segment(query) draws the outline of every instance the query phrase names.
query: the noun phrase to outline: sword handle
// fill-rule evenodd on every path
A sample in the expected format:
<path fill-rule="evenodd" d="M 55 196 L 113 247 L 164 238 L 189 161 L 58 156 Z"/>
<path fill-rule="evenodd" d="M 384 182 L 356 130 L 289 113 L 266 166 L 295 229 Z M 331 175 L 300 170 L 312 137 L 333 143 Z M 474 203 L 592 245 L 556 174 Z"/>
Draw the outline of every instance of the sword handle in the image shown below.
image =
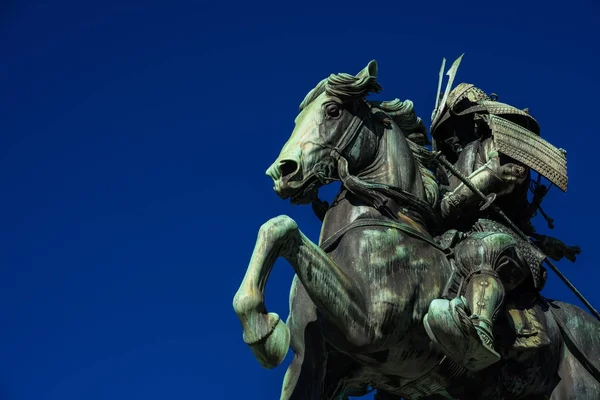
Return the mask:
<path fill-rule="evenodd" d="M 491 193 L 491 194 L 487 196 L 487 199 L 485 203 L 480 207 L 480 211 L 483 211 L 490 207 L 496 199 L 496 193 Z"/>

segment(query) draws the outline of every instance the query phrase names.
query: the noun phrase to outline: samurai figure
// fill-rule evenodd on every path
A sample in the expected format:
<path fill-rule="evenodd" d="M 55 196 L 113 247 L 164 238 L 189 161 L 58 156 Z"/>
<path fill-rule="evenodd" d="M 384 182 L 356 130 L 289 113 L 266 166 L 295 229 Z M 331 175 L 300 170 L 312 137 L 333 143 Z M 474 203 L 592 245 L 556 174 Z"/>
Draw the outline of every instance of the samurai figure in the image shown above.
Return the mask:
<path fill-rule="evenodd" d="M 439 211 L 449 230 L 439 239 L 452 248 L 452 262 L 462 277 L 459 291 L 455 298 L 434 299 L 424 320 L 426 330 L 431 339 L 452 359 L 472 371 L 482 370 L 500 360 L 501 356 L 495 347 L 494 332 L 495 321 L 508 296 L 523 293 L 535 299 L 545 283 L 546 273 L 541 263 L 549 252 L 556 258 L 566 257 L 572 260 L 580 250 L 536 233 L 530 221 L 538 210 L 551 222 L 541 208 L 541 200 L 549 189 L 539 182 L 542 176 L 563 191 L 567 189 L 566 152 L 541 139 L 539 125 L 529 112 L 498 101 L 497 95 L 489 95 L 472 84 L 462 83 L 450 90 L 462 55 L 454 63 L 448 72 L 449 78 L 445 92 L 441 95 L 445 59 L 442 65 L 438 87 L 438 95 L 432 118 L 431 133 L 433 150 L 441 153 L 489 199 L 485 202 L 459 179 L 442 167 L 438 168 L 438 180 L 445 185 L 445 191 L 439 203 Z M 493 201 L 522 232 L 538 240 L 537 247 L 524 240 L 491 211 L 489 206 Z M 531 180 L 532 170 L 538 173 L 538 181 Z M 543 243 L 552 243 L 552 248 L 544 250 Z M 529 190 L 533 190 L 533 201 L 528 200 Z"/>

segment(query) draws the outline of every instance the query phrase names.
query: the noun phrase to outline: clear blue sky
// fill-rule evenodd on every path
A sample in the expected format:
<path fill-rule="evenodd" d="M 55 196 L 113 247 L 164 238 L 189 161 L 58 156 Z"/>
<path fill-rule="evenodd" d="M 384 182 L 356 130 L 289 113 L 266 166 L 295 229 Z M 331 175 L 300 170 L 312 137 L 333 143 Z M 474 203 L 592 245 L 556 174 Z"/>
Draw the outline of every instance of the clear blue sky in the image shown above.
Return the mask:
<path fill-rule="evenodd" d="M 546 1 L 462 2 L 271 2 L 212 2 L 207 7 L 196 1 L 62 1 L 44 2 L 9 0 L 0 4 L 0 326 L 0 400 L 182 399 L 279 399 L 280 383 L 288 361 L 273 371 L 262 370 L 242 341 L 240 327 L 230 304 L 244 273 L 259 226 L 274 215 L 289 214 L 312 239 L 317 239 L 319 224 L 309 207 L 293 207 L 276 197 L 264 172 L 290 133 L 300 100 L 318 81 L 333 72 L 357 73 L 372 58 L 380 62 L 381 99 L 412 98 L 418 111 L 429 123 L 441 60 L 466 53 L 457 78 L 499 94 L 501 100 L 530 110 L 542 126 L 543 136 L 569 152 L 570 192 L 552 192 L 544 207 L 556 221 L 555 235 L 584 249 L 575 266 L 565 261 L 559 266 L 599 308 L 597 245 L 598 212 L 594 210 L 597 189 L 598 129 L 598 4 L 592 0 L 576 0 L 554 5 Z M 287 316 L 287 293 L 293 270 L 283 261 L 278 262 L 266 294 L 269 308 Z M 552 273 L 544 293 L 550 297 L 576 301 Z"/>

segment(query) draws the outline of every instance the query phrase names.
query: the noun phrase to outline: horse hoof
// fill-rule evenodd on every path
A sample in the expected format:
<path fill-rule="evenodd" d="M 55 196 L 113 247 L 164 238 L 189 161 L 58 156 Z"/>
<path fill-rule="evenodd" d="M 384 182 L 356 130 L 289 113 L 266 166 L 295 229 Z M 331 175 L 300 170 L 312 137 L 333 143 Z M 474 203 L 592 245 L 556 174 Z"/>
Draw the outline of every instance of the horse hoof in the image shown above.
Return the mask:
<path fill-rule="evenodd" d="M 281 364 L 288 352 L 290 343 L 290 332 L 287 326 L 276 313 L 269 313 L 260 315 L 262 323 L 256 323 L 254 331 L 254 335 L 248 336 L 244 332 L 244 340 L 249 346 L 254 355 L 262 366 L 267 369 L 271 369 Z"/>

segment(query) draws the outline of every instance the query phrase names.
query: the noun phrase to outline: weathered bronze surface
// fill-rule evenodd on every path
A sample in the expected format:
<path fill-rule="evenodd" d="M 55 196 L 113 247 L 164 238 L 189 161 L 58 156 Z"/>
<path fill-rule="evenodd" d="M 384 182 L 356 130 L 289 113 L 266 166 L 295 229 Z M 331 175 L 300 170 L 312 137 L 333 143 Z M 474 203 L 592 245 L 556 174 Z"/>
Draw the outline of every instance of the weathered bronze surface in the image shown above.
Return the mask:
<path fill-rule="evenodd" d="M 323 223 L 318 246 L 308 239 L 289 216 L 272 218 L 261 227 L 250 263 L 233 303 L 243 328 L 243 338 L 264 368 L 279 366 L 290 348 L 296 353 L 283 382 L 281 400 L 339 400 L 376 391 L 376 399 L 568 399 L 596 400 L 600 398 L 600 322 L 571 304 L 546 299 L 540 293 L 547 278 L 542 262 L 545 258 L 574 260 L 580 249 L 536 233 L 529 219 L 541 210 L 541 201 L 549 188 L 541 184 L 541 175 L 566 191 L 566 153 L 539 138 L 539 125 L 528 112 L 496 101 L 498 97 L 464 82 L 451 89 L 462 56 L 451 67 L 445 93 L 440 93 L 432 116 L 432 151 L 426 129 L 410 101 L 370 102 L 367 94 L 382 90 L 377 80 L 378 65 L 374 60 L 356 75 L 340 73 L 322 80 L 302 101 L 294 130 L 267 174 L 273 179 L 275 193 L 296 204 L 310 204 Z M 285 257 L 296 273 L 290 292 L 290 313 L 286 322 L 266 309 L 263 289 L 277 257 Z M 339 180 L 343 184 L 331 206 L 318 199 L 318 187 Z M 537 181 L 531 180 L 531 169 L 540 173 Z M 438 93 L 442 85 L 445 62 L 441 69 Z M 534 193 L 531 203 L 526 196 L 530 188 Z M 544 147 L 529 148 L 533 143 Z"/>

